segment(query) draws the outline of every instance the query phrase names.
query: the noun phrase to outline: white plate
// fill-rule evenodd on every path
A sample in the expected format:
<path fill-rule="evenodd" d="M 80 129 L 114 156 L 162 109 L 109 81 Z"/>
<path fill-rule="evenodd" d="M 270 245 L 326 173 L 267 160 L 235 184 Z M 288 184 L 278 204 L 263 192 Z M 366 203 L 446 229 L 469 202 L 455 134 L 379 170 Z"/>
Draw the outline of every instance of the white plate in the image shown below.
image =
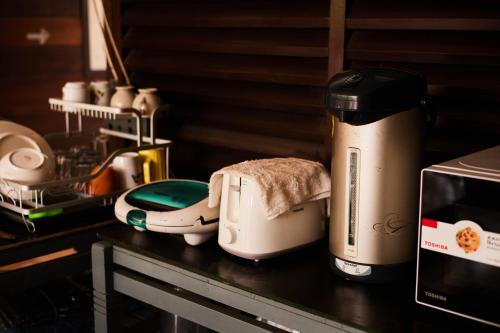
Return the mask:
<path fill-rule="evenodd" d="M 50 146 L 44 138 L 34 131 L 27 127 L 8 121 L 0 121 L 0 159 L 6 154 L 16 148 L 33 148 L 38 150 L 47 155 L 48 159 L 51 163 L 55 163 L 55 159 L 54 154 Z"/>
<path fill-rule="evenodd" d="M 16 149 L 21 148 L 32 148 L 40 152 L 41 152 L 41 149 L 37 142 L 27 136 L 22 134 L 6 133 L 2 133 L 0 136 L 0 161 L 3 156 Z"/>
<path fill-rule="evenodd" d="M 45 139 L 37 133 L 27 127 L 8 121 L 0 121 L 0 159 L 10 152 L 18 148 L 32 148 L 39 151 L 47 156 L 48 169 L 55 170 L 55 157 L 52 149 Z"/>

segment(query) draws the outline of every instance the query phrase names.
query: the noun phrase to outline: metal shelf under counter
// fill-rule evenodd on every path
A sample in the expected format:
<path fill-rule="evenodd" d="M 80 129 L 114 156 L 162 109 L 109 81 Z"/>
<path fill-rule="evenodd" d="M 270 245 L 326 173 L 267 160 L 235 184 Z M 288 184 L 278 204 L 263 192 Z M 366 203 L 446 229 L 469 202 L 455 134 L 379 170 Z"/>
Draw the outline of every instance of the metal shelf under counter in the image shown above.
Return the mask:
<path fill-rule="evenodd" d="M 414 274 L 398 284 L 374 285 L 362 284 L 342 279 L 333 274 L 328 265 L 328 245 L 326 239 L 304 248 L 275 258 L 254 262 L 231 255 L 220 248 L 215 238 L 200 246 L 194 247 L 186 244 L 182 238 L 172 235 L 136 231 L 132 228 L 121 225 L 97 235 L 103 241 L 93 244 L 94 306 L 96 332 L 116 331 L 120 316 L 117 298 L 127 295 L 158 308 L 219 332 L 283 332 L 274 325 L 278 324 L 295 332 L 437 332 L 470 330 L 476 332 L 486 332 L 493 329 L 488 326 L 417 305 L 414 301 Z"/>

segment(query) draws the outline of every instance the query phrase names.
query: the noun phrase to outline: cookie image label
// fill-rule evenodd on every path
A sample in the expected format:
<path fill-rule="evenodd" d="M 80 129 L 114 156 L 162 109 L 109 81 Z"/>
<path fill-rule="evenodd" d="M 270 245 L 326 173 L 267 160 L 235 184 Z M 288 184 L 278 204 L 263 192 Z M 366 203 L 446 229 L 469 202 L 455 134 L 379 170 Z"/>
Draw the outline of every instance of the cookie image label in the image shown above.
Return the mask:
<path fill-rule="evenodd" d="M 480 234 L 471 227 L 467 225 L 467 227 L 461 229 L 457 231 L 456 236 L 456 241 L 459 247 L 466 253 L 476 252 L 480 246 L 481 240 Z"/>

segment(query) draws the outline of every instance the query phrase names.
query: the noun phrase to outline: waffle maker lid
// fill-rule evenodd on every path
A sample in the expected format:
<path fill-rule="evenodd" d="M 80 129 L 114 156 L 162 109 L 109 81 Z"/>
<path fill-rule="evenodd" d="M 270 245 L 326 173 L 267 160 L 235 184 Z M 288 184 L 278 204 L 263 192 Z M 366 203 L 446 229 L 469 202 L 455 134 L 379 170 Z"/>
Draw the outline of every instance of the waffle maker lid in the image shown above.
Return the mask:
<path fill-rule="evenodd" d="M 157 211 L 172 211 L 186 208 L 195 204 L 208 197 L 208 185 L 200 182 L 185 180 L 178 180 L 174 181 L 161 181 L 141 186 L 131 191 L 126 195 L 125 200 L 128 204 L 139 209 Z"/>

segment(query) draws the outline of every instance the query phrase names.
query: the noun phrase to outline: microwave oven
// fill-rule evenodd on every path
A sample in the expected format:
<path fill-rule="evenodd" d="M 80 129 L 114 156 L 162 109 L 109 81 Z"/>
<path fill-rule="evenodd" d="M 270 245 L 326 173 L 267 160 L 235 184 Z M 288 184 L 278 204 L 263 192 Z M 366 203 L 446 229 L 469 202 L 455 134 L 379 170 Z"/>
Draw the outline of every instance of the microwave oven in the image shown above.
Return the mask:
<path fill-rule="evenodd" d="M 497 306 L 492 306 L 500 297 L 500 145 L 492 148 L 423 169 L 421 173 L 419 228 L 417 259 L 416 290 L 415 296 L 417 303 L 495 326 L 500 328 L 500 312 Z"/>

